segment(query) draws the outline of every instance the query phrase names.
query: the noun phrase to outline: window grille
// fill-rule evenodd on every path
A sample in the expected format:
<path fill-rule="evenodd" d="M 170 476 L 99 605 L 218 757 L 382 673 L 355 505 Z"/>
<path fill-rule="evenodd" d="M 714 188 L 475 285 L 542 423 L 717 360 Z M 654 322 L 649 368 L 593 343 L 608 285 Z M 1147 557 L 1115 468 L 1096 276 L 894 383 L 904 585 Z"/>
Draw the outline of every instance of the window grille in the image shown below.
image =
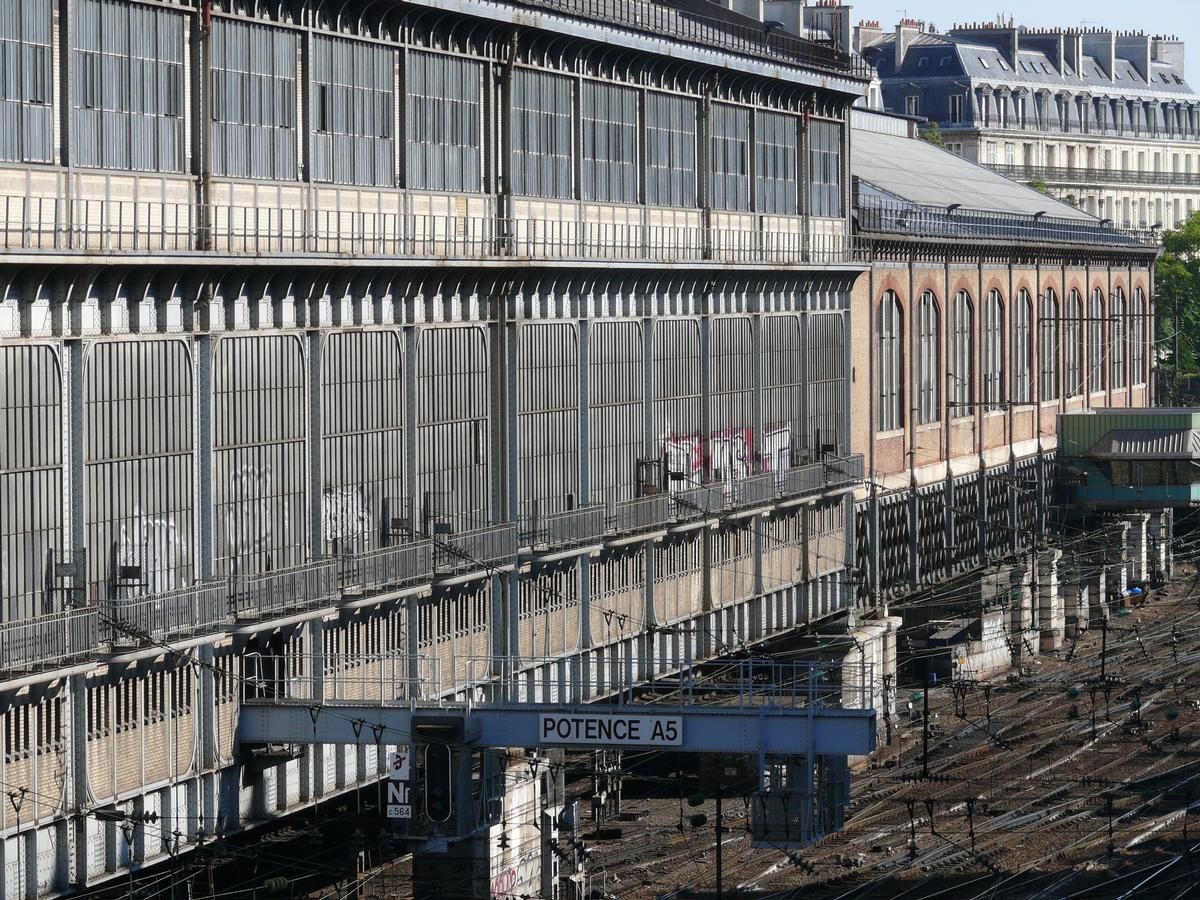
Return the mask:
<path fill-rule="evenodd" d="M 983 402 L 989 410 L 999 409 L 1005 401 L 1005 335 L 1004 304 L 999 291 L 994 289 L 989 294 L 985 307 L 982 368 L 983 378 Z"/>
<path fill-rule="evenodd" d="M 1059 307 L 1056 293 L 1047 287 L 1042 297 L 1039 318 L 1039 332 L 1038 357 L 1040 374 L 1039 399 L 1044 401 L 1059 399 L 1059 366 L 1060 344 Z"/>
<path fill-rule="evenodd" d="M 810 215 L 837 218 L 842 215 L 841 160 L 843 139 L 841 123 L 818 121 L 813 120 L 808 128 L 809 156 L 809 181 Z"/>
<path fill-rule="evenodd" d="M 917 424 L 928 424 L 940 420 L 940 393 L 938 389 L 940 374 L 940 332 L 939 311 L 935 295 L 930 291 L 925 291 L 921 296 L 918 307 L 917 380 Z"/>
<path fill-rule="evenodd" d="M 899 298 L 893 291 L 887 291 L 879 304 L 877 326 L 879 378 L 879 430 L 887 432 L 904 426 L 903 393 L 903 314 Z"/>
<path fill-rule="evenodd" d="M 959 291 L 954 302 L 954 320 L 950 351 L 951 365 L 949 376 L 949 392 L 952 405 L 950 417 L 961 417 L 974 415 L 974 309 L 969 294 L 965 291 Z"/>

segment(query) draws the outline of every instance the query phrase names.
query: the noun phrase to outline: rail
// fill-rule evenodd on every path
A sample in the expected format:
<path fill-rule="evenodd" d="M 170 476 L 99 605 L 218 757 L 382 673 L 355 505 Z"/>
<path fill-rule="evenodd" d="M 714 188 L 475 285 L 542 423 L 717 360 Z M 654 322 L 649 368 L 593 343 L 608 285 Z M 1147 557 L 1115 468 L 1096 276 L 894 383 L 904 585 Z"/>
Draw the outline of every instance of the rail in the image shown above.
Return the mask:
<path fill-rule="evenodd" d="M 100 634 L 99 625 L 100 619 L 98 607 L 88 606 L 47 614 L 31 619 L 0 623 L 0 671 L 23 671 L 61 664 L 84 657 L 98 649 Z"/>
<path fill-rule="evenodd" d="M 544 514 L 532 513 L 522 517 L 519 527 L 520 544 L 537 549 L 552 550 L 583 545 L 596 542 L 602 537 L 605 527 L 605 509 L 601 506 L 593 505 L 555 513 Z"/>
<path fill-rule="evenodd" d="M 229 605 L 236 619 L 255 619 L 284 613 L 308 610 L 332 603 L 339 595 L 337 562 L 332 560 L 318 562 L 251 576 L 235 576 L 230 579 Z"/>
<path fill-rule="evenodd" d="M 859 232 L 898 234 L 916 237 L 963 239 L 1023 241 L 1040 243 L 1087 244 L 1137 248 L 1157 247 L 1159 236 L 1152 230 L 1117 228 L 1093 218 L 1073 218 L 1025 215 L 964 208 L 951 209 L 860 196 L 856 209 Z"/>
<path fill-rule="evenodd" d="M 842 50 L 798 36 L 769 29 L 758 23 L 717 19 L 699 12 L 702 6 L 678 2 L 651 2 L 647 0 L 516 0 L 520 5 L 553 10 L 578 18 L 601 22 L 660 37 L 667 36 L 683 42 L 718 48 L 740 54 L 843 74 L 851 78 L 868 79 L 872 70 L 862 59 Z"/>
<path fill-rule="evenodd" d="M 606 525 L 607 531 L 616 534 L 643 532 L 663 527 L 670 519 L 670 502 L 667 494 L 655 494 L 617 502 L 609 509 Z"/>
<path fill-rule="evenodd" d="M 1095 184 L 1126 184 L 1160 186 L 1189 186 L 1200 187 L 1200 172 L 1148 172 L 1126 169 L 997 164 L 989 164 L 988 168 L 1013 179 L 1027 181 L 1039 179 L 1048 183 Z"/>
<path fill-rule="evenodd" d="M 517 553 L 518 535 L 516 525 L 511 523 L 485 527 L 456 534 L 440 535 L 433 540 L 435 575 L 443 576 L 513 565 Z"/>
<path fill-rule="evenodd" d="M 407 544 L 354 554 L 344 554 L 338 558 L 338 577 L 343 594 L 361 594 L 398 589 L 432 579 L 433 572 L 433 545 L 429 540 Z"/>
<path fill-rule="evenodd" d="M 820 659 L 814 660 L 724 660 L 715 665 L 698 662 L 684 666 L 677 675 L 648 682 L 629 677 L 598 682 L 587 659 L 528 657 L 468 657 L 455 660 L 453 676 L 434 659 L 423 655 L 399 654 L 343 654 L 247 655 L 243 661 L 243 701 L 254 704 L 301 703 L 345 703 L 389 705 L 425 704 L 479 706 L 542 703 L 588 702 L 639 688 L 641 698 L 660 706 L 713 706 L 727 708 L 803 708 L 872 709 L 876 678 L 873 663 L 863 660 Z"/>
<path fill-rule="evenodd" d="M 129 645 L 136 646 L 148 639 L 166 639 L 208 631 L 225 623 L 229 620 L 228 586 L 224 581 L 205 583 L 161 593 L 127 596 L 105 596 L 100 605 L 102 616 L 100 636 L 102 640 L 114 646 Z"/>
<path fill-rule="evenodd" d="M 590 221 L 582 217 L 558 219 L 459 216 L 253 206 L 203 206 L 155 201 L 101 200 L 9 195 L 0 197 L 0 250 L 38 253 L 125 254 L 220 254 L 257 257 L 306 255 L 366 258 L 556 259 L 614 259 L 657 262 L 713 261 L 786 264 L 852 262 L 858 257 L 847 236 L 835 233 L 803 233 L 803 219 L 795 217 L 795 230 L 780 230 L 774 217 L 746 214 L 755 221 L 755 228 Z"/>

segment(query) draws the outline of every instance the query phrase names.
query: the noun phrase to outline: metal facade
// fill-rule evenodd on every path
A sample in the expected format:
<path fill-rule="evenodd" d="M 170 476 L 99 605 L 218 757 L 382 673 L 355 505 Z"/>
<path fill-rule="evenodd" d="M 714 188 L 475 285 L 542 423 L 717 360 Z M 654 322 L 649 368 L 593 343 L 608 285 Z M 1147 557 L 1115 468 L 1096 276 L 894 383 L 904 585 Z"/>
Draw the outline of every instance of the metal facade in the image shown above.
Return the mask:
<path fill-rule="evenodd" d="M 0 5 L 0 160 L 19 162 L 50 162 L 53 155 L 54 131 L 52 49 L 52 5 L 50 0 L 10 0 Z"/>
<path fill-rule="evenodd" d="M 407 54 L 407 130 L 408 186 L 420 189 L 451 191 L 478 192 L 483 189 L 483 99 L 484 65 L 472 59 L 414 51 Z"/>
<path fill-rule="evenodd" d="M 2 615 L 9 622 L 52 610 L 54 601 L 47 593 L 47 576 L 56 560 L 62 559 L 63 469 L 63 406 L 60 365 L 56 354 L 50 346 L 0 346 L 0 590 L 3 596 Z"/>
<path fill-rule="evenodd" d="M 131 4 L 122 0 L 73 0 L 72 95 L 73 128 L 71 150 L 75 165 L 150 172 L 184 172 L 185 95 L 184 91 L 185 17 L 184 12 Z"/>
<path fill-rule="evenodd" d="M 562 75 L 520 68 L 513 76 L 512 123 L 512 187 L 517 194 L 564 199 L 573 197 L 574 184 L 572 176 L 574 103 L 572 79 Z"/>
<path fill-rule="evenodd" d="M 520 347 L 517 375 L 519 478 L 522 515 L 535 519 L 542 514 L 576 508 L 579 503 L 580 376 L 578 340 L 575 327 L 566 323 L 522 326 L 519 336 Z"/>
<path fill-rule="evenodd" d="M 695 99 L 652 92 L 646 94 L 646 201 L 653 205 L 688 207 L 697 205 L 697 120 L 699 104 Z"/>
<path fill-rule="evenodd" d="M 253 575 L 287 568 L 305 561 L 307 526 L 305 519 L 307 474 L 306 463 L 307 382 L 304 351 L 299 338 L 291 334 L 222 338 L 216 346 L 213 381 L 213 444 L 214 564 L 218 575 Z"/>
<path fill-rule="evenodd" d="M 646 456 L 645 415 L 645 395 L 646 379 L 642 322 L 634 321 L 608 321 L 591 323 L 588 342 L 589 488 L 590 502 L 608 504 L 637 497 L 638 477 L 638 461 Z"/>
<path fill-rule="evenodd" d="M 299 38 L 297 32 L 244 22 L 218 19 L 213 22 L 211 103 L 212 117 L 212 166 L 215 174 L 244 178 L 295 180 L 298 172 L 297 129 L 299 98 L 297 87 L 297 69 Z"/>
<path fill-rule="evenodd" d="M 158 593 L 189 585 L 194 579 L 195 532 L 193 525 L 193 393 L 191 360 L 186 342 L 172 340 L 137 342 L 105 342 L 94 345 L 87 362 L 84 399 L 86 429 L 85 452 L 87 499 L 88 594 L 92 603 L 136 593 Z"/>
<path fill-rule="evenodd" d="M 321 368 L 322 486 L 321 535 L 327 553 L 368 550 L 387 543 L 393 519 L 401 519 L 409 512 L 406 485 L 405 409 L 406 405 L 404 358 L 400 335 L 392 332 L 331 333 L 324 343 Z"/>
<path fill-rule="evenodd" d="M 638 140 L 639 132 L 637 92 L 631 88 L 585 80 L 581 85 L 581 195 L 584 200 L 620 203 L 636 203 L 638 199 Z"/>
<path fill-rule="evenodd" d="M 314 37 L 312 47 L 312 163 L 314 180 L 344 184 L 391 186 L 395 184 L 395 109 L 396 51 L 384 46 L 318 36 Z"/>
<path fill-rule="evenodd" d="M 750 126 L 751 112 L 748 108 L 723 104 L 713 104 L 711 113 L 712 125 L 711 153 L 712 163 L 712 204 L 714 208 L 741 211 L 750 209 Z"/>

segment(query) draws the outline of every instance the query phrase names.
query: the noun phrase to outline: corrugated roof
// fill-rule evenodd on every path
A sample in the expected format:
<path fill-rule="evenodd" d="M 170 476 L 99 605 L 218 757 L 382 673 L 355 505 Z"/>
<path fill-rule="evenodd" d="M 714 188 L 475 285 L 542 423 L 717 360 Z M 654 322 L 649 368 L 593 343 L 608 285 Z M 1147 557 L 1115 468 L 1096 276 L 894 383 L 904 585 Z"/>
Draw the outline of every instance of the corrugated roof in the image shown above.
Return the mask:
<path fill-rule="evenodd" d="M 1200 431 L 1192 429 L 1118 429 L 1109 432 L 1087 451 L 1086 457 L 1098 459 L 1144 460 L 1193 459 L 1200 460 Z"/>
<path fill-rule="evenodd" d="M 851 139 L 851 171 L 853 175 L 886 193 L 913 203 L 945 207 L 956 203 L 976 209 L 1030 215 L 1043 210 L 1048 216 L 1096 222 L 1095 218 L 1080 210 L 921 140 L 857 129 Z"/>

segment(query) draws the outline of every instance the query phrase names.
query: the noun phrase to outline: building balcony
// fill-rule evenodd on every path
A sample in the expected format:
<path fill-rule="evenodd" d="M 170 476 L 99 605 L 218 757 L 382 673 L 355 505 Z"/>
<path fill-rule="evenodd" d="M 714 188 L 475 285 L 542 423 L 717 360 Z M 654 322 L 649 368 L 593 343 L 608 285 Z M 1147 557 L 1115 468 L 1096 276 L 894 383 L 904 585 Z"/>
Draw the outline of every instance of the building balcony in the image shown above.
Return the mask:
<path fill-rule="evenodd" d="M 1038 217 L 965 208 L 952 209 L 860 196 L 856 209 L 858 232 L 936 239 L 1025 242 L 1036 244 L 1046 243 L 1135 248 L 1155 248 L 1158 244 L 1157 233 L 1149 229 L 1118 228 L 1086 218 Z"/>
<path fill-rule="evenodd" d="M 1002 175 L 1021 181 L 1041 180 L 1049 184 L 1066 184 L 1074 186 L 1092 186 L 1101 184 L 1122 186 L 1177 187 L 1200 187 L 1200 173 L 1148 172 L 1126 169 L 1094 168 L 989 164 L 988 167 Z"/>
<path fill-rule="evenodd" d="M 434 536 L 359 553 L 343 553 L 295 567 L 253 575 L 235 575 L 156 593 L 132 584 L 92 584 L 90 605 L 0 624 L 0 676 L 63 666 L 102 653 L 120 653 L 220 631 L 233 627 L 428 590 L 436 582 L 455 582 L 486 577 L 518 566 L 521 547 L 537 554 L 647 538 L 652 533 L 760 511 L 845 488 L 863 480 L 863 456 L 856 454 L 738 479 L 698 485 L 677 492 L 650 495 L 605 506 L 593 505 L 558 513 L 523 517 L 519 523 L 501 523 L 458 533 L 442 532 L 434 525 Z"/>
<path fill-rule="evenodd" d="M 68 200 L 58 197 L 0 196 L 0 251 L 45 256 L 151 256 L 155 259 L 209 257 L 252 263 L 263 258 L 412 259 L 480 261 L 618 261 L 657 263 L 728 263 L 794 265 L 854 262 L 858 257 L 843 227 L 812 233 L 808 217 L 713 211 L 720 224 L 702 227 L 699 209 L 673 210 L 632 206 L 605 207 L 562 201 L 569 213 L 560 218 L 448 215 L 253 206 L 198 205 L 150 201 Z M 685 213 L 682 224 L 653 222 L 662 213 Z"/>

